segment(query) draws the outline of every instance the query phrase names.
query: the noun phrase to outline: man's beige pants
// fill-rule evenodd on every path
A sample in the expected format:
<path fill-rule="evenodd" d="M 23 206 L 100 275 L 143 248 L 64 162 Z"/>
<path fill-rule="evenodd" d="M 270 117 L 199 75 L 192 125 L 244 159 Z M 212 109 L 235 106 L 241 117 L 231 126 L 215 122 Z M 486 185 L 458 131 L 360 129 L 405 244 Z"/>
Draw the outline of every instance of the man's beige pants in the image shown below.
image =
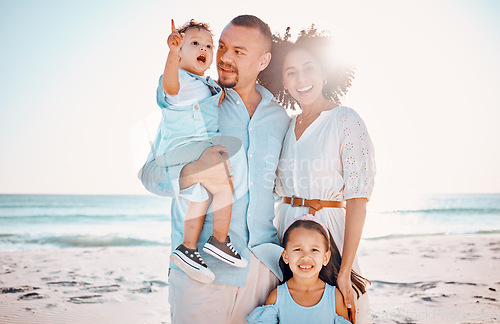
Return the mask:
<path fill-rule="evenodd" d="M 246 323 L 245 319 L 256 307 L 264 304 L 270 293 L 278 285 L 278 279 L 269 269 L 252 254 L 249 266 L 249 272 L 246 281 L 245 287 L 215 284 L 205 284 L 195 281 L 180 271 L 171 268 L 169 276 L 169 299 L 172 324 L 190 324 L 194 323 L 201 324 L 239 324 Z"/>

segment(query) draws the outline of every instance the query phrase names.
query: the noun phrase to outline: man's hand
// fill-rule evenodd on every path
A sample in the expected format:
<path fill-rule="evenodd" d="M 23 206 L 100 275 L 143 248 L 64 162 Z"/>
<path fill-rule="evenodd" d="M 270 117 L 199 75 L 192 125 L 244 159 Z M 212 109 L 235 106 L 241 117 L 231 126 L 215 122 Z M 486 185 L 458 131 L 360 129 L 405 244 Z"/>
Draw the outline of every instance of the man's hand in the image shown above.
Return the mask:
<path fill-rule="evenodd" d="M 226 148 L 220 145 L 215 145 L 205 149 L 198 160 L 187 164 L 182 170 L 180 177 L 180 184 L 181 188 L 186 188 L 196 183 L 201 183 L 209 192 L 214 193 L 219 191 L 222 186 L 226 186 L 227 184 L 232 182 L 233 178 L 230 174 L 232 172 Z"/>
<path fill-rule="evenodd" d="M 167 43 L 170 50 L 172 52 L 178 53 L 183 43 L 184 37 L 184 33 L 180 33 L 176 30 L 175 25 L 173 19 L 171 21 L 171 34 L 168 36 Z"/>
<path fill-rule="evenodd" d="M 355 324 L 356 308 L 354 302 L 354 290 L 351 282 L 350 273 L 347 275 L 343 275 L 339 274 L 337 278 L 337 287 L 341 292 L 343 296 L 344 303 L 348 309 L 351 322 Z"/>

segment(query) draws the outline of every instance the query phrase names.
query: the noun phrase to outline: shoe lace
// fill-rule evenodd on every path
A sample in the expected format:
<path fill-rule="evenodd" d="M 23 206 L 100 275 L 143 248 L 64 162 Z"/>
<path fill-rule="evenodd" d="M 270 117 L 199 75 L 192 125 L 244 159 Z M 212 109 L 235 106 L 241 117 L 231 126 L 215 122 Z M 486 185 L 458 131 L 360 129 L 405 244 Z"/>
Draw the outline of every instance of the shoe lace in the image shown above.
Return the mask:
<path fill-rule="evenodd" d="M 227 244 L 227 245 L 230 250 L 236 255 L 238 255 L 237 251 L 235 249 L 229 241 Z"/>
<path fill-rule="evenodd" d="M 194 254 L 198 259 L 201 264 L 205 265 L 205 263 L 198 251 L 195 251 Z"/>

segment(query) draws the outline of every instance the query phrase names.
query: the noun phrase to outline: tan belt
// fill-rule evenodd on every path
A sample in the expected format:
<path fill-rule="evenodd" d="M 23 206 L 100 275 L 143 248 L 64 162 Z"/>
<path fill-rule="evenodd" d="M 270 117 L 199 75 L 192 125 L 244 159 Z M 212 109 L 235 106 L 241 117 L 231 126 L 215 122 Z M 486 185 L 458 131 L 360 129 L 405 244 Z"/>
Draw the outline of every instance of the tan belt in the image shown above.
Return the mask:
<path fill-rule="evenodd" d="M 341 201 L 333 201 L 314 199 L 310 200 L 296 197 L 283 197 L 283 203 L 290 204 L 294 207 L 298 207 L 302 206 L 309 207 L 309 214 L 315 215 L 316 212 L 324 208 L 344 208 L 344 203 Z"/>

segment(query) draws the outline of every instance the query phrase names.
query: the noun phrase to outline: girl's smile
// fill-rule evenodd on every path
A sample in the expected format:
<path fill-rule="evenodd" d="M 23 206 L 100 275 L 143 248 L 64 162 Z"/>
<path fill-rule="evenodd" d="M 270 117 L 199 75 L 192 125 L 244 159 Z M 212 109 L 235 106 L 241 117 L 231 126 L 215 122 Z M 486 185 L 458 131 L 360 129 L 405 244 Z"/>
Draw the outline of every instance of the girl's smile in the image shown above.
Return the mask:
<path fill-rule="evenodd" d="M 330 258 L 331 253 L 327 248 L 327 243 L 324 236 L 316 230 L 302 227 L 292 229 L 292 230 L 289 234 L 289 238 L 283 253 L 283 261 L 288 264 L 294 276 L 300 277 L 317 278 L 323 266 L 327 264 Z"/>

